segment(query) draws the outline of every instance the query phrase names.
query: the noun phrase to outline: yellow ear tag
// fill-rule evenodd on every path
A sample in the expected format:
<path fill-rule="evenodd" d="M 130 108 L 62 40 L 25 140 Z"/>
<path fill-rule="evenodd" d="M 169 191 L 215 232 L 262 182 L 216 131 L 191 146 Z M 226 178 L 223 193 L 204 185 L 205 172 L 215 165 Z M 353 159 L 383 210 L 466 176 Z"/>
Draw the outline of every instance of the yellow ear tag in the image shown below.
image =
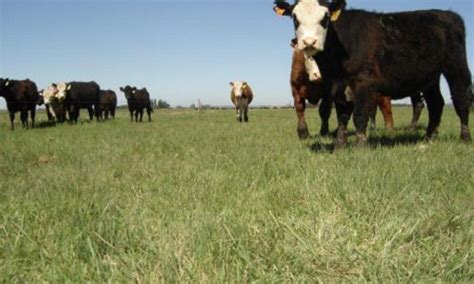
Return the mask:
<path fill-rule="evenodd" d="M 333 22 L 337 21 L 341 14 L 341 9 L 339 9 L 335 11 L 331 14 L 331 21 Z"/>
<path fill-rule="evenodd" d="M 274 9 L 276 13 L 280 16 L 283 16 L 285 12 L 285 10 L 278 7 L 275 7 Z"/>

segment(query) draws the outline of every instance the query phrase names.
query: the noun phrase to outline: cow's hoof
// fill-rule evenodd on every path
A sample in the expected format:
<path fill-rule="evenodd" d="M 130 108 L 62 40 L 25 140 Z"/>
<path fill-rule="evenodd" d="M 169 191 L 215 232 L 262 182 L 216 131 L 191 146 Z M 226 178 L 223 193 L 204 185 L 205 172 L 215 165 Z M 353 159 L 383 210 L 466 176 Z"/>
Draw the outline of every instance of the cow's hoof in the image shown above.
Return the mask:
<path fill-rule="evenodd" d="M 244 120 L 246 123 L 250 121 L 248 120 L 250 119 L 246 118 Z"/>
<path fill-rule="evenodd" d="M 308 139 L 310 135 L 309 136 L 309 132 L 307 128 L 298 128 L 297 131 L 299 139 L 303 140 Z"/>
<path fill-rule="evenodd" d="M 360 133 L 356 135 L 357 146 L 362 147 L 366 147 L 368 144 L 368 140 L 366 135 Z"/>
<path fill-rule="evenodd" d="M 471 133 L 462 133 L 461 136 L 461 140 L 466 143 L 470 143 L 472 142 L 472 138 L 470 134 Z"/>
<path fill-rule="evenodd" d="M 329 129 L 324 128 L 323 130 L 323 127 L 320 131 L 320 136 L 325 137 L 331 136 L 330 135 Z"/>
<path fill-rule="evenodd" d="M 338 151 L 344 149 L 346 147 L 347 143 L 347 139 L 345 138 L 344 138 L 338 137 L 340 138 L 336 138 L 335 141 L 334 147 L 334 151 Z"/>

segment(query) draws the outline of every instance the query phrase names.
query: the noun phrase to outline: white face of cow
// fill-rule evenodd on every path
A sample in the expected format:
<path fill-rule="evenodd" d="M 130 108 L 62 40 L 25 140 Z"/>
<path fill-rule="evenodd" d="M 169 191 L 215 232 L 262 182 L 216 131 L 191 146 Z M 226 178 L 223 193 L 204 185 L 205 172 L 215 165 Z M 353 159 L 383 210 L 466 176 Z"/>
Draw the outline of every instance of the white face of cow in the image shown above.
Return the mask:
<path fill-rule="evenodd" d="M 65 99 L 66 98 L 66 94 L 69 89 L 70 91 L 71 86 L 63 82 L 57 84 L 57 91 L 56 98 L 61 101 Z"/>
<path fill-rule="evenodd" d="M 292 13 L 295 25 L 295 33 L 297 41 L 296 48 L 311 56 L 316 54 L 316 53 L 324 50 L 325 41 L 326 41 L 327 32 L 330 20 L 330 16 L 328 8 L 320 4 L 318 0 L 301 0 L 294 7 Z"/>
<path fill-rule="evenodd" d="M 236 82 L 231 82 L 230 84 L 232 88 L 232 91 L 236 98 L 239 99 L 243 97 L 243 93 L 244 91 L 247 87 L 247 83 L 246 82 L 238 81 L 234 81 Z"/>

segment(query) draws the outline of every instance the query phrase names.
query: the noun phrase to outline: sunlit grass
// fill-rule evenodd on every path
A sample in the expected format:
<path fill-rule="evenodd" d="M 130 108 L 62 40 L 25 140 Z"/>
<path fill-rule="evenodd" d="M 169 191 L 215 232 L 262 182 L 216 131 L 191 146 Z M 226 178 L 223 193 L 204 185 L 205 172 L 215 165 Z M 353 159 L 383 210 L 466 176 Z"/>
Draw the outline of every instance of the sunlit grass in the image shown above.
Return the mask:
<path fill-rule="evenodd" d="M 332 154 L 332 139 L 315 137 L 301 143 L 296 136 L 296 117 L 293 110 L 250 110 L 250 124 L 238 124 L 232 111 L 206 111 L 200 115 L 193 111 L 158 111 L 153 114 L 153 123 L 131 124 L 125 111 L 120 112 L 116 120 L 104 123 L 88 122 L 29 130 L 10 131 L 6 112 L 0 114 L 0 282 L 85 282 L 178 281 L 201 282 L 238 282 L 260 280 L 265 282 L 322 281 L 372 281 L 376 282 L 415 281 L 473 281 L 474 147 L 459 141 L 459 122 L 451 107 L 445 111 L 438 141 L 427 144 L 422 141 L 424 130 L 413 132 L 404 130 L 411 117 L 411 108 L 395 108 L 394 113 L 397 130 L 392 134 L 380 129 L 371 134 L 371 148 L 351 147 Z M 319 133 L 319 121 L 316 110 L 309 110 L 308 118 L 311 134 Z M 421 123 L 426 124 L 426 111 Z M 46 120 L 42 113 L 38 120 Z"/>

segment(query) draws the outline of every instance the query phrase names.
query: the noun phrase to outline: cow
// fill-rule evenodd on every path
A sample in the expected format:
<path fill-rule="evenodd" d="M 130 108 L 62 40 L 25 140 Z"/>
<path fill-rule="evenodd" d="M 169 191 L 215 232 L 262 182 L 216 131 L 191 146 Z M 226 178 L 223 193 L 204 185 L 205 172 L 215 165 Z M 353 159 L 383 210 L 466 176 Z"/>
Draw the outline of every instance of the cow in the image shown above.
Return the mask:
<path fill-rule="evenodd" d="M 294 102 L 294 106 L 297 114 L 298 120 L 297 132 L 300 139 L 306 139 L 309 135 L 308 127 L 305 118 L 306 100 L 315 105 L 319 104 L 319 112 L 321 120 L 321 125 L 320 136 L 327 136 L 329 133 L 329 120 L 333 104 L 332 98 L 328 93 L 324 91 L 324 86 L 319 68 L 314 60 L 308 60 L 303 52 L 295 49 L 296 43 L 294 39 L 291 45 L 293 48 L 293 55 L 290 81 Z M 371 121 L 371 128 L 375 128 L 376 107 L 379 107 L 383 115 L 385 123 L 385 127 L 390 131 L 394 129 L 392 110 L 391 98 L 389 97 L 378 95 L 374 99 L 370 115 Z M 420 95 L 415 95 L 411 97 L 413 106 L 413 115 L 411 128 L 416 128 L 421 112 L 424 106 Z"/>
<path fill-rule="evenodd" d="M 275 1 L 274 9 L 278 14 L 293 17 L 297 41 L 296 48 L 316 60 L 324 80 L 333 83 L 347 85 L 353 94 L 351 103 L 353 111 L 341 103 L 339 107 L 340 116 L 336 144 L 336 148 L 344 147 L 347 143 L 347 123 L 352 113 L 355 126 L 358 144 L 367 145 L 366 133 L 371 99 L 377 92 L 395 99 L 399 99 L 422 92 L 429 111 L 429 120 L 426 136 L 427 141 L 436 138 L 442 114 L 444 103 L 439 84 L 441 75 L 445 76 L 451 91 L 452 100 L 461 125 L 461 140 L 468 142 L 472 140 L 468 125 L 469 121 L 470 88 L 472 84 L 470 71 L 467 64 L 464 22 L 460 16 L 450 11 L 432 10 L 395 13 L 380 13 L 346 9 L 346 0 L 334 0 L 330 2 L 323 0 L 301 0 L 291 5 L 284 1 Z M 341 88 L 335 88 L 336 97 L 340 97 Z"/>
<path fill-rule="evenodd" d="M 135 115 L 135 122 L 142 121 L 144 108 L 147 110 L 148 118 L 149 122 L 151 122 L 151 112 L 153 111 L 151 105 L 150 97 L 149 93 L 146 88 L 138 89 L 134 87 L 128 85 L 124 87 L 120 87 L 120 91 L 122 91 L 126 97 L 130 114 L 131 121 L 133 122 L 133 118 Z"/>
<path fill-rule="evenodd" d="M 41 101 L 45 104 L 47 115 L 50 122 L 65 122 L 65 117 L 64 98 L 58 98 L 58 90 L 57 85 L 53 83 L 44 90 L 41 90 L 39 93 L 41 97 Z"/>
<path fill-rule="evenodd" d="M 100 93 L 100 115 L 101 119 L 103 118 L 108 119 L 109 114 L 111 115 L 114 120 L 115 118 L 115 114 L 117 103 L 117 97 L 115 92 L 111 90 L 101 90 Z"/>
<path fill-rule="evenodd" d="M 237 116 L 237 120 L 240 122 L 244 121 L 247 122 L 249 121 L 248 114 L 248 108 L 251 103 L 253 99 L 253 93 L 251 88 L 247 82 L 241 81 L 230 82 L 231 88 L 231 95 L 230 95 L 232 103 L 234 104 Z"/>
<path fill-rule="evenodd" d="M 16 112 L 20 112 L 20 116 L 23 127 L 27 128 L 29 127 L 28 120 L 28 113 L 29 111 L 32 123 L 31 126 L 35 128 L 35 122 L 36 106 L 40 101 L 40 99 L 36 83 L 28 79 L 24 80 L 13 80 L 0 78 L 0 96 L 5 98 L 10 119 L 11 126 L 11 130 L 14 130 L 14 121 Z"/>
<path fill-rule="evenodd" d="M 58 91 L 57 98 L 64 101 L 66 109 L 68 113 L 70 123 L 77 123 L 79 116 L 81 108 L 86 108 L 88 111 L 90 120 L 93 120 L 94 113 L 98 122 L 100 115 L 99 107 L 100 95 L 100 87 L 97 83 L 92 81 L 93 82 L 72 82 L 66 83 L 62 82 L 57 84 Z"/>

